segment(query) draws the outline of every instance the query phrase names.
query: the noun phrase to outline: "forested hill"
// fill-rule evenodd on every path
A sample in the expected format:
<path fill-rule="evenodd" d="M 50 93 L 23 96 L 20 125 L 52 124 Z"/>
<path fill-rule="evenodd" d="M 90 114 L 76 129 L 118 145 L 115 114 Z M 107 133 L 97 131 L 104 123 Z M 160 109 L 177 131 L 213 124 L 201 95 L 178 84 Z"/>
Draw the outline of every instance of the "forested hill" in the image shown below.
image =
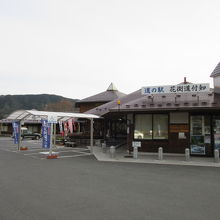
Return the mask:
<path fill-rule="evenodd" d="M 0 119 L 6 118 L 9 114 L 17 110 L 29 110 L 34 109 L 44 111 L 57 111 L 68 112 L 72 112 L 76 111 L 75 107 L 75 103 L 78 99 L 72 99 L 66 98 L 61 96 L 44 94 L 39 94 L 41 95 L 1 95 L 0 98 Z"/>

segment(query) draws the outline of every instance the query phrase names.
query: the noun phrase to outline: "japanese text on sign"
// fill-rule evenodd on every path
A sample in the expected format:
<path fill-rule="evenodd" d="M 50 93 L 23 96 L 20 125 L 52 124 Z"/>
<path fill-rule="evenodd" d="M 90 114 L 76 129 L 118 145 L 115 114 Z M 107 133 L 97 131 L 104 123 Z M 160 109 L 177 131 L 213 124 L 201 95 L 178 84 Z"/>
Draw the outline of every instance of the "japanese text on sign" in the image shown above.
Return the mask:
<path fill-rule="evenodd" d="M 177 85 L 161 86 L 143 87 L 142 88 L 142 94 L 144 95 L 151 94 L 155 94 L 172 93 L 183 93 L 200 92 L 208 92 L 210 88 L 208 83 L 203 83 L 205 84 L 183 84 Z"/>

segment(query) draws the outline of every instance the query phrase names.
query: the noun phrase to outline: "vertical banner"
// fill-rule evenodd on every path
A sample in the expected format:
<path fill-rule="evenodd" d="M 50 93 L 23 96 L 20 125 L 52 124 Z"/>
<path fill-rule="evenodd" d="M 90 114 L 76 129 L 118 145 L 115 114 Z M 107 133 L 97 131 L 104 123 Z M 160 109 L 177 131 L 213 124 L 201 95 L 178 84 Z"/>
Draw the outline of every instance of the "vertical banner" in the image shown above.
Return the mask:
<path fill-rule="evenodd" d="M 74 120 L 70 119 L 69 118 L 68 123 L 70 133 L 73 133 L 73 121 Z"/>
<path fill-rule="evenodd" d="M 18 144 L 19 142 L 20 133 L 19 132 L 20 123 L 17 121 L 12 123 L 13 129 L 14 144 Z"/>
<path fill-rule="evenodd" d="M 51 124 L 47 122 L 49 121 L 45 120 L 42 120 L 42 148 L 50 148 L 50 134 Z"/>
<path fill-rule="evenodd" d="M 77 131 L 77 126 L 76 128 L 77 121 L 76 123 L 75 119 L 72 119 L 73 129 L 73 131 Z"/>
<path fill-rule="evenodd" d="M 64 124 L 64 133 L 66 137 L 68 133 L 68 126 L 66 122 Z"/>
<path fill-rule="evenodd" d="M 59 121 L 59 127 L 61 135 L 64 136 L 63 125 L 62 121 Z"/>

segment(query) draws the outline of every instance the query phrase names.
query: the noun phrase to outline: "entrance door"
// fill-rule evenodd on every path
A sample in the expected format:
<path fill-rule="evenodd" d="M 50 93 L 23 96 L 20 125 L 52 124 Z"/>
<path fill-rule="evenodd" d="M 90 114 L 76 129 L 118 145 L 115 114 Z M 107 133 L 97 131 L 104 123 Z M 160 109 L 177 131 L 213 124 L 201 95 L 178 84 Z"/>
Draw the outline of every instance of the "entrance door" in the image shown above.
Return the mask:
<path fill-rule="evenodd" d="M 191 154 L 194 155 L 204 155 L 211 156 L 213 152 L 212 153 L 211 140 L 211 120 L 209 115 L 192 115 L 190 119 L 190 146 Z"/>
<path fill-rule="evenodd" d="M 220 116 L 214 116 L 213 119 L 213 126 L 214 142 L 214 150 L 216 149 L 220 150 Z"/>

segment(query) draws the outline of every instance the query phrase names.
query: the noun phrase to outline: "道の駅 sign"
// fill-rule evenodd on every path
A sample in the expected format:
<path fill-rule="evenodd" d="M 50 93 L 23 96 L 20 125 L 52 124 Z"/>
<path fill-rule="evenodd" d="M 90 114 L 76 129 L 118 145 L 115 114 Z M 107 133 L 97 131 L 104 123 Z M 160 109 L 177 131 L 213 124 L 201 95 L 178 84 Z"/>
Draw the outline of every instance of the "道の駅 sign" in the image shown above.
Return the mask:
<path fill-rule="evenodd" d="M 176 85 L 160 86 L 142 87 L 142 95 L 158 94 L 169 93 L 190 93 L 205 92 L 209 92 L 210 88 L 209 84 L 207 83 L 204 83 L 200 84 L 182 84 Z"/>

